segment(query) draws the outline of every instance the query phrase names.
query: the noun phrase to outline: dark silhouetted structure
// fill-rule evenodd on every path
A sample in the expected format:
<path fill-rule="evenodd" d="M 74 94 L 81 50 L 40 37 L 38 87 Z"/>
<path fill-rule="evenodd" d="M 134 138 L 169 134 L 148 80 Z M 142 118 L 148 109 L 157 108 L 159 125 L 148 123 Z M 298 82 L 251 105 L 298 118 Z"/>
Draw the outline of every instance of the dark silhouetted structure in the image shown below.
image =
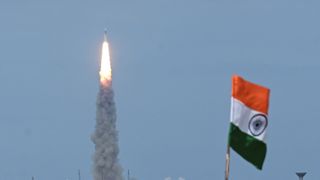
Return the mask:
<path fill-rule="evenodd" d="M 304 175 L 305 177 L 306 172 L 296 172 L 296 173 L 299 178 L 299 180 L 303 180 Z"/>

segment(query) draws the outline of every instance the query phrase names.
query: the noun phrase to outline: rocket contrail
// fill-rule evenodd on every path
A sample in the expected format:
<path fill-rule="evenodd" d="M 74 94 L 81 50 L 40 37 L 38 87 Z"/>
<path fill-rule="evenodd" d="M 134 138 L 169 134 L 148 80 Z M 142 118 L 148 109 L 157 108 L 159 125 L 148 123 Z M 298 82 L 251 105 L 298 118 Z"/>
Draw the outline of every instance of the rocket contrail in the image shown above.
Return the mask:
<path fill-rule="evenodd" d="M 105 38 L 103 43 L 101 63 L 100 76 L 100 88 L 97 96 L 96 111 L 96 122 L 95 131 L 92 136 L 92 140 L 95 145 L 95 152 L 93 158 L 94 163 L 93 168 L 93 172 L 94 180 L 123 180 L 122 172 L 122 168 L 119 163 L 118 156 L 119 152 L 118 141 L 118 132 L 116 128 L 116 108 L 114 100 L 114 94 L 112 86 L 112 77 L 110 60 L 109 49 L 106 37 L 106 31 L 105 34 Z"/>

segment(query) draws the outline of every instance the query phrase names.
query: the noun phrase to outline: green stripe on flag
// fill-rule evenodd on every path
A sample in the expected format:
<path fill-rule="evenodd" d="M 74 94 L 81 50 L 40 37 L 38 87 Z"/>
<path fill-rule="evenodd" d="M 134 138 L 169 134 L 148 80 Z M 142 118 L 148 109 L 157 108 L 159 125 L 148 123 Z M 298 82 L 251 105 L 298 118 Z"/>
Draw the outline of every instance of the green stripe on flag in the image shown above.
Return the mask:
<path fill-rule="evenodd" d="M 232 149 L 245 159 L 261 170 L 263 165 L 264 160 L 266 155 L 267 148 L 265 143 L 241 131 L 237 126 L 232 123 L 231 122 L 229 133 L 229 144 Z"/>

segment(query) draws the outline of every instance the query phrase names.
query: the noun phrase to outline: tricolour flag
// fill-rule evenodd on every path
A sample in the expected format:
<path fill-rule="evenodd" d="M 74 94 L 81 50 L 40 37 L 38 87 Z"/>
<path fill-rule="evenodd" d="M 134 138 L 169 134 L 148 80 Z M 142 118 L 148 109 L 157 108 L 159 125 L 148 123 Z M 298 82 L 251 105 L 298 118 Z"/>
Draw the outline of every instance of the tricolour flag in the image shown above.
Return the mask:
<path fill-rule="evenodd" d="M 269 95 L 270 91 L 268 88 L 249 82 L 238 76 L 233 76 L 232 81 L 231 115 L 231 123 L 229 133 L 229 144 L 232 149 L 245 159 L 261 170 L 263 165 L 264 160 L 266 155 L 267 148 L 265 140 L 266 133 L 266 129 L 268 125 L 268 115 Z"/>

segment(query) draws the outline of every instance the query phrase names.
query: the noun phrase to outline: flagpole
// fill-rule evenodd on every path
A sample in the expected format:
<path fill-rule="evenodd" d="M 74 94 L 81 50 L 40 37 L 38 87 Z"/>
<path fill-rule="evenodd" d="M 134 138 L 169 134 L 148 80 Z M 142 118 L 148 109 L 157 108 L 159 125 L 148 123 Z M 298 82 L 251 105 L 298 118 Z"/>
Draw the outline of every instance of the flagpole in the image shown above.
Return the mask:
<path fill-rule="evenodd" d="M 230 147 L 228 143 L 226 153 L 226 160 L 225 175 L 225 180 L 229 180 L 229 176 L 230 164 Z"/>

